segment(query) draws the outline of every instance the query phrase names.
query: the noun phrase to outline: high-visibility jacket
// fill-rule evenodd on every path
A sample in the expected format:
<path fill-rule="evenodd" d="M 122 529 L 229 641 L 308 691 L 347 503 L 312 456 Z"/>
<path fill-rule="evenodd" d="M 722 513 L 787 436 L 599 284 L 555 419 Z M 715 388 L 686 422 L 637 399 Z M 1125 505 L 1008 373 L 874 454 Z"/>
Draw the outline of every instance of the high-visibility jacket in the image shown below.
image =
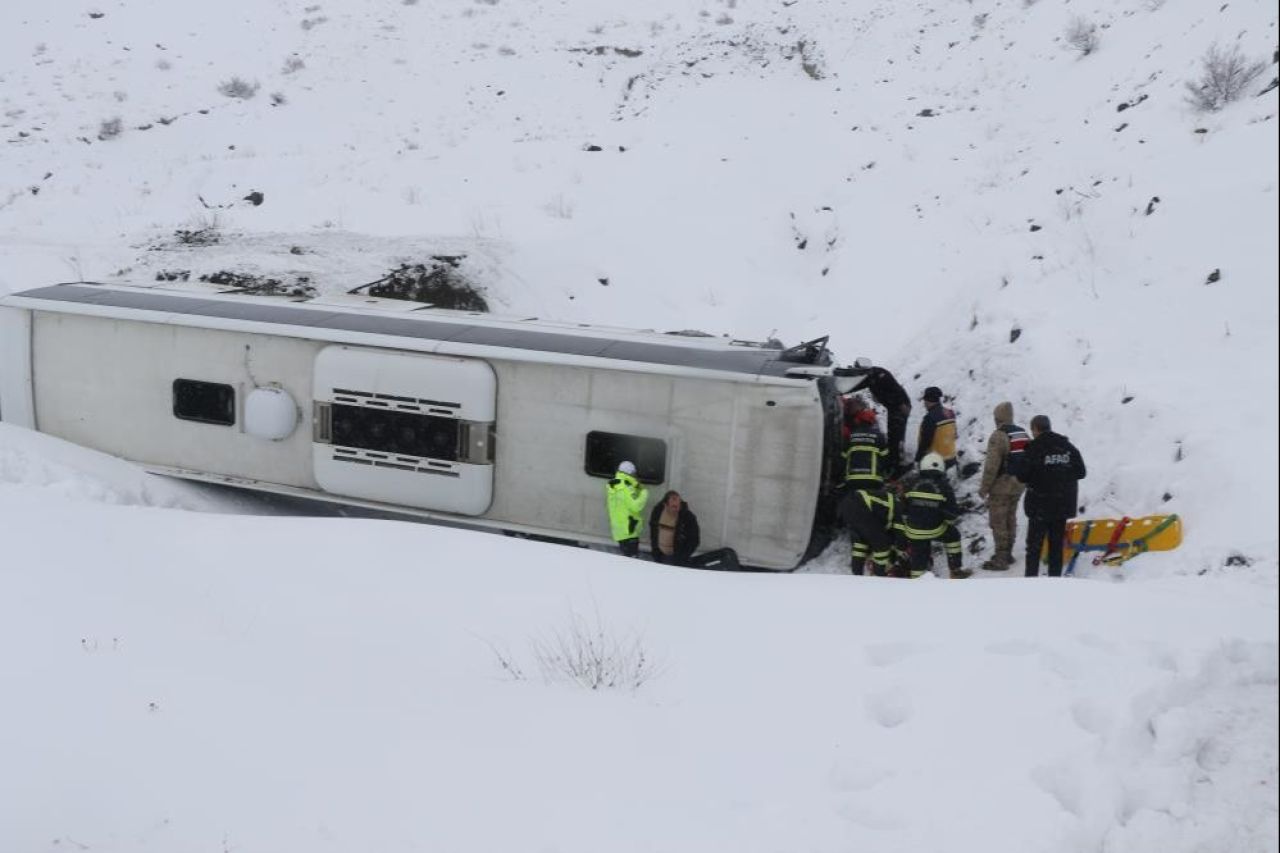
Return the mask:
<path fill-rule="evenodd" d="M 959 510 L 954 493 L 942 472 L 924 471 L 908 485 L 901 501 L 901 530 L 908 540 L 930 540 L 940 537 L 959 514 Z"/>
<path fill-rule="evenodd" d="M 845 482 L 854 487 L 876 486 L 882 483 L 884 478 L 884 462 L 888 455 L 887 443 L 883 433 L 876 426 L 857 426 L 851 431 L 847 447 L 843 454 L 846 462 Z"/>
<path fill-rule="evenodd" d="M 920 461 L 929 452 L 939 453 L 949 467 L 955 464 L 957 452 L 956 447 L 957 432 L 954 411 L 938 403 L 929 407 L 923 417 L 920 425 L 917 445 L 916 462 Z"/>
<path fill-rule="evenodd" d="M 641 529 L 643 513 L 648 497 L 648 490 L 633 476 L 618 471 L 606 485 L 606 497 L 612 537 L 617 542 L 638 537 Z"/>

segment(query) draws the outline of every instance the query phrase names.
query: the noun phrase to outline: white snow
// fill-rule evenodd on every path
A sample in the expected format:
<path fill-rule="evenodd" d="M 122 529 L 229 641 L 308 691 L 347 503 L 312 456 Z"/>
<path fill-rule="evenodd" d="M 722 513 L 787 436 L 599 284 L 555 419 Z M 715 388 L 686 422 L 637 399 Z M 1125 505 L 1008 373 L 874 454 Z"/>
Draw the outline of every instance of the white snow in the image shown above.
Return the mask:
<path fill-rule="evenodd" d="M 145 475 L 129 464 L 0 423 L 0 850 L 229 851 L 397 850 L 670 851 L 1278 851 L 1277 834 L 1277 329 L 1277 90 L 1256 96 L 1275 75 L 1275 3 L 1120 0 L 955 3 L 720 0 L 222 2 L 0 3 L 0 293 L 76 278 L 146 281 L 163 269 L 304 274 L 330 294 L 376 279 L 398 263 L 458 252 L 496 310 L 547 319 L 797 340 L 828 333 L 842 360 L 869 354 L 916 392 L 934 383 L 956 398 L 965 460 L 979 460 L 995 402 L 1012 399 L 1021 422 L 1042 411 L 1082 449 L 1091 472 L 1080 493 L 1090 516 L 1179 512 L 1187 528 L 1183 547 L 1069 579 L 899 582 L 849 576 L 838 544 L 795 576 L 679 572 L 598 553 L 396 521 L 264 517 L 259 503 Z M 543 675 L 537 656 L 576 626 L 642 650 L 651 673 L 636 689 L 590 690 Z M 1267 65 L 1243 97 L 1215 114 L 1194 113 L 1183 96 L 1214 41 Z M 1076 15 L 1099 25 L 1099 51 L 1080 57 L 1062 38 Z M 213 226 L 224 236 L 217 247 L 179 246 L 173 232 Z M 237 76 L 261 86 L 249 101 L 222 96 L 217 86 Z M 970 515 L 964 535 L 983 557 L 985 519 Z M 119 116 L 122 134 L 99 141 L 100 124 Z"/>

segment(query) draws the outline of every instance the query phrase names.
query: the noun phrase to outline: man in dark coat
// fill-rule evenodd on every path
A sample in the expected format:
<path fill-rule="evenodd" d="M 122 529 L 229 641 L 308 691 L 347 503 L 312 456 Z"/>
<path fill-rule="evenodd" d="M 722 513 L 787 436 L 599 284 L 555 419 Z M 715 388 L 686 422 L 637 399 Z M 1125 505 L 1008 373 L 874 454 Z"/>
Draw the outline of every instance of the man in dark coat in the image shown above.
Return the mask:
<path fill-rule="evenodd" d="M 850 391 L 868 390 L 876 403 L 885 408 L 887 415 L 887 444 L 889 453 L 886 459 L 886 473 L 891 477 L 900 471 L 903 444 L 907 425 L 912 406 L 909 395 L 890 372 L 882 367 L 875 366 L 869 368 L 865 375 Z"/>
<path fill-rule="evenodd" d="M 925 402 L 926 411 L 920 423 L 915 460 L 919 464 L 928 453 L 936 453 L 943 458 L 945 467 L 949 470 L 957 465 L 957 431 L 954 411 L 942 403 L 943 393 L 937 386 L 929 386 L 925 391 L 921 399 Z"/>
<path fill-rule="evenodd" d="M 700 543 L 700 528 L 696 517 L 679 493 L 673 490 L 667 492 L 652 510 L 649 521 L 652 559 L 656 562 L 689 567 L 733 569 L 739 568 L 736 552 L 729 548 L 718 549 L 695 556 Z"/>
<path fill-rule="evenodd" d="M 1024 502 L 1024 509 L 1028 519 L 1025 572 L 1029 578 L 1039 574 L 1040 554 L 1045 538 L 1048 542 L 1049 576 L 1058 577 L 1062 575 L 1063 545 L 1067 520 L 1076 515 L 1078 503 L 1078 481 L 1086 476 L 1086 467 L 1080 452 L 1066 437 L 1052 431 L 1050 419 L 1044 415 L 1037 415 L 1030 422 L 1032 439 L 1027 445 L 1021 470 L 1017 476 L 1027 487 Z"/>

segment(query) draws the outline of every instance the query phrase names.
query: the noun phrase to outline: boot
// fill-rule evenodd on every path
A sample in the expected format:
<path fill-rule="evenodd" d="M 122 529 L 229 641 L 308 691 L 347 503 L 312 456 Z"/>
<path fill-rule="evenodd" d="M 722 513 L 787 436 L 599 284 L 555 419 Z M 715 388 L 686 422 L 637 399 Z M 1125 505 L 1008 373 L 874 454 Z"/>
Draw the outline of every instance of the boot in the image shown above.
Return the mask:
<path fill-rule="evenodd" d="M 865 559 L 853 558 L 851 561 L 851 573 L 856 576 L 860 576 L 864 574 L 865 568 Z"/>
<path fill-rule="evenodd" d="M 988 571 L 1007 571 L 1013 562 L 1011 555 L 997 553 L 988 559 L 982 564 L 981 568 Z"/>
<path fill-rule="evenodd" d="M 955 579 L 963 579 L 968 578 L 972 575 L 972 571 L 962 568 L 961 563 L 961 557 L 958 555 L 952 555 L 948 554 L 948 566 L 950 578 Z"/>
<path fill-rule="evenodd" d="M 967 569 L 959 568 L 952 568 L 949 570 L 951 579 L 965 579 L 971 577 L 972 571 Z"/>

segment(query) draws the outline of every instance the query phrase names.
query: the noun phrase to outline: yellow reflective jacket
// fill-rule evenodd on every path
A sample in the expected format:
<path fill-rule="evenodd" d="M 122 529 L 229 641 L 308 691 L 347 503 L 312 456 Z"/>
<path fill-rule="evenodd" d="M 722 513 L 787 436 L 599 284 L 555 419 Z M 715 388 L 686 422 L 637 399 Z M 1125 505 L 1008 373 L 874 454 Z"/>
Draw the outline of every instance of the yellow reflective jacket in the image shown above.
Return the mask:
<path fill-rule="evenodd" d="M 638 537 L 642 526 L 643 511 L 647 502 L 648 490 L 633 476 L 618 471 L 606 485 L 606 497 L 612 537 L 617 542 Z"/>

